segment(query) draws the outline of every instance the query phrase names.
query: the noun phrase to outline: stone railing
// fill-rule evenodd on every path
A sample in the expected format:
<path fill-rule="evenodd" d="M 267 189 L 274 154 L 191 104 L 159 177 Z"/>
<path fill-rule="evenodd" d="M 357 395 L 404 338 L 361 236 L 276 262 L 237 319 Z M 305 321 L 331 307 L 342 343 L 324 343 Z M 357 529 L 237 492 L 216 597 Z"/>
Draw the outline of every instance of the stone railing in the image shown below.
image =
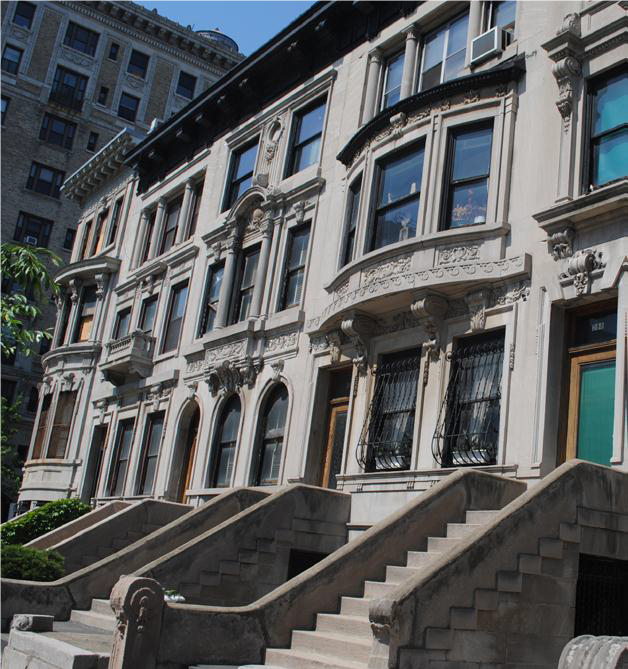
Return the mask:
<path fill-rule="evenodd" d="M 147 335 L 142 330 L 137 330 L 119 339 L 111 341 L 106 343 L 107 353 L 107 361 L 112 361 L 127 356 L 135 355 L 148 357 L 152 359 L 152 354 L 154 350 L 155 338 Z"/>

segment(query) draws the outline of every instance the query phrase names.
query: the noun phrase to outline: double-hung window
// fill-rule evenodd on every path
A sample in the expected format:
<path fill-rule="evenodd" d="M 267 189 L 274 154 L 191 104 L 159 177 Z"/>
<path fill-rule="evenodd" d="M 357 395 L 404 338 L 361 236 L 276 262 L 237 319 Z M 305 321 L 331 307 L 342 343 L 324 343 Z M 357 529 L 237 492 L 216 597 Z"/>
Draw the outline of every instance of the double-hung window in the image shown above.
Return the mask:
<path fill-rule="evenodd" d="M 239 276 L 232 306 L 232 316 L 230 321 L 232 325 L 248 318 L 254 289 L 257 267 L 259 256 L 259 247 L 246 250 L 241 256 L 239 272 Z"/>
<path fill-rule="evenodd" d="M 113 459 L 106 493 L 110 496 L 119 496 L 123 494 L 125 481 L 129 462 L 133 437 L 134 419 L 126 419 L 119 423 Z"/>
<path fill-rule="evenodd" d="M 349 194 L 347 206 L 345 235 L 341 266 L 348 264 L 353 258 L 356 238 L 358 217 L 360 202 L 362 179 L 360 175 L 349 187 Z"/>
<path fill-rule="evenodd" d="M 181 96 L 189 99 L 193 99 L 196 86 L 196 77 L 188 73 L 181 71 L 179 75 L 178 84 L 177 83 L 176 93 Z"/>
<path fill-rule="evenodd" d="M 46 166 L 33 161 L 27 182 L 26 188 L 42 194 L 47 195 L 58 199 L 60 195 L 60 188 L 64 179 L 64 172 Z"/>
<path fill-rule="evenodd" d="M 35 434 L 35 439 L 31 459 L 41 459 L 48 423 L 48 419 L 52 403 L 53 393 L 48 393 L 43 396 L 39 419 L 39 420 Z"/>
<path fill-rule="evenodd" d="M 152 238 L 154 232 L 157 213 L 155 209 L 148 217 L 145 228 L 143 242 L 143 246 L 141 258 L 142 258 L 142 263 L 146 262 L 149 258 Z"/>
<path fill-rule="evenodd" d="M 404 52 L 400 52 L 392 56 L 386 61 L 382 91 L 381 108 L 382 110 L 392 106 L 397 103 L 400 99 L 401 86 L 404 62 Z"/>
<path fill-rule="evenodd" d="M 127 68 L 127 72 L 133 75 L 144 79 L 146 76 L 149 60 L 149 56 L 133 49 L 131 53 Z"/>
<path fill-rule="evenodd" d="M 228 487 L 232 477 L 237 441 L 241 410 L 241 404 L 238 395 L 233 395 L 227 402 L 222 411 L 216 434 L 214 446 L 214 453 L 212 459 L 212 466 L 209 479 L 209 485 L 213 487 Z"/>
<path fill-rule="evenodd" d="M 297 173 L 318 162 L 319 158 L 326 104 L 326 100 L 317 100 L 311 105 L 296 113 L 294 117 L 290 155 L 288 163 L 287 176 Z"/>
<path fill-rule="evenodd" d="M 492 140 L 492 124 L 466 126 L 453 130 L 449 138 L 447 161 L 445 197 L 444 224 L 445 229 L 486 223 Z"/>
<path fill-rule="evenodd" d="M 123 92 L 122 93 L 119 101 L 118 116 L 130 121 L 135 121 L 137 114 L 140 100 L 136 97 Z"/>
<path fill-rule="evenodd" d="M 65 45 L 91 56 L 95 55 L 99 38 L 99 34 L 70 21 L 68 26 L 64 40 Z"/>
<path fill-rule="evenodd" d="M 50 439 L 47 451 L 47 458 L 58 459 L 63 459 L 65 456 L 77 395 L 77 391 L 63 391 L 58 394 L 57 404 L 50 432 Z"/>
<path fill-rule="evenodd" d="M 123 200 L 122 196 L 115 201 L 107 238 L 107 245 L 112 244 L 115 240 L 116 237 L 121 215 Z"/>
<path fill-rule="evenodd" d="M 164 229 L 159 252 L 160 255 L 168 251 L 174 245 L 176 238 L 179 223 L 179 219 L 182 207 L 183 197 L 181 196 L 168 202 L 165 215 Z"/>
<path fill-rule="evenodd" d="M 54 76 L 53 83 L 50 95 L 50 101 L 75 111 L 81 111 L 87 86 L 88 78 L 78 73 L 61 66 L 58 66 Z"/>
<path fill-rule="evenodd" d="M 109 209 L 107 208 L 99 213 L 96 220 L 96 226 L 94 230 L 94 237 L 93 241 L 94 245 L 91 255 L 97 255 L 102 249 L 105 237 L 105 231 L 109 213 Z"/>
<path fill-rule="evenodd" d="M 596 82 L 591 89 L 591 155 L 590 184 L 598 186 L 628 175 L 628 162 L 627 158 L 628 148 L 628 69 L 610 72 Z"/>
<path fill-rule="evenodd" d="M 21 243 L 39 247 L 47 247 L 49 240 L 53 222 L 25 212 L 20 212 L 18 216 L 18 220 L 14 236 L 14 240 Z"/>
<path fill-rule="evenodd" d="M 6 72 L 14 75 L 18 73 L 19 67 L 23 53 L 22 50 L 12 46 L 10 44 L 6 44 L 3 53 L 1 63 L 1 69 Z"/>
<path fill-rule="evenodd" d="M 137 495 L 150 495 L 153 491 L 159 452 L 164 423 L 164 412 L 158 412 L 149 415 L 146 422 L 144 438 L 140 459 L 140 463 L 135 493 Z"/>
<path fill-rule="evenodd" d="M 129 307 L 118 312 L 116 319 L 113 336 L 114 341 L 120 339 L 128 335 L 131 318 L 131 308 Z"/>
<path fill-rule="evenodd" d="M 213 329 L 218 308 L 222 283 L 224 272 L 224 263 L 219 263 L 209 268 L 206 285 L 202 317 L 199 329 L 199 336 L 203 336 Z"/>
<path fill-rule="evenodd" d="M 63 247 L 65 250 L 72 251 L 76 235 L 76 229 L 70 228 L 68 227 L 66 230 L 65 239 L 64 237 Z"/>
<path fill-rule="evenodd" d="M 511 37 L 514 33 L 516 14 L 516 0 L 500 0 L 502 1 L 491 2 L 489 6 L 490 15 L 488 25 L 489 28 L 498 27 L 509 33 Z"/>
<path fill-rule="evenodd" d="M 82 241 L 81 246 L 81 250 L 79 255 L 79 259 L 82 260 L 88 257 L 92 225 L 93 225 L 93 220 L 89 220 L 84 225 Z"/>
<path fill-rule="evenodd" d="M 82 291 L 79 309 L 79 314 L 73 338 L 73 342 L 84 342 L 89 340 L 92 332 L 94 316 L 95 316 L 97 301 L 96 286 L 86 286 Z"/>
<path fill-rule="evenodd" d="M 169 308 L 162 349 L 162 354 L 174 350 L 178 347 L 185 309 L 188 290 L 188 283 L 184 282 L 174 287 L 172 291 Z"/>
<path fill-rule="evenodd" d="M 68 149 L 72 148 L 73 142 L 77 127 L 75 123 L 71 122 L 45 112 L 42 122 L 42 125 L 40 130 L 39 139 L 62 147 Z"/>
<path fill-rule="evenodd" d="M 232 155 L 228 184 L 223 210 L 230 209 L 237 200 L 239 196 L 252 186 L 252 182 L 258 147 L 259 139 L 255 139 L 252 143 L 235 151 Z"/>
<path fill-rule="evenodd" d="M 459 76 L 464 67 L 465 61 L 468 26 L 468 12 L 426 36 L 424 48 L 419 90 L 426 90 Z"/>
<path fill-rule="evenodd" d="M 158 296 L 154 295 L 144 300 L 142 306 L 139 322 L 139 327 L 147 336 L 151 336 L 153 332 L 158 300 Z"/>
<path fill-rule="evenodd" d="M 17 2 L 13 19 L 13 23 L 24 28 L 29 29 L 31 28 L 36 8 L 35 4 L 23 1 Z"/>
<path fill-rule="evenodd" d="M 424 155 L 424 146 L 415 146 L 400 155 L 396 154 L 382 161 L 379 166 L 377 196 L 374 219 L 371 234 L 370 250 L 375 250 L 415 236 L 420 202 L 420 194 Z"/>
<path fill-rule="evenodd" d="M 288 395 L 286 387 L 282 384 L 276 387 L 268 399 L 262 416 L 260 428 L 259 443 L 257 449 L 257 462 L 253 477 L 252 485 L 276 485 L 279 480 L 280 469 L 288 404 Z"/>
<path fill-rule="evenodd" d="M 200 204 L 202 199 L 203 189 L 203 181 L 199 182 L 194 189 L 192 207 L 188 229 L 187 236 L 188 239 L 194 235 L 196 230 L 200 209 Z"/>
<path fill-rule="evenodd" d="M 288 244 L 285 267 L 283 291 L 281 303 L 281 310 L 300 304 L 302 296 L 305 273 L 305 269 L 310 230 L 310 225 L 307 223 L 298 227 L 289 230 L 288 237 Z"/>

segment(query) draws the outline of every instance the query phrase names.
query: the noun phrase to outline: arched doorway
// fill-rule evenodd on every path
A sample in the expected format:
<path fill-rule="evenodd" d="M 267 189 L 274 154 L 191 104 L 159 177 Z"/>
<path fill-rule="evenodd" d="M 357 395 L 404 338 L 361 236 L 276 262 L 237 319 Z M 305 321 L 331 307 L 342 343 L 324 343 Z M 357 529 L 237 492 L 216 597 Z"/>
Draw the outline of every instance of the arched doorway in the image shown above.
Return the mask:
<path fill-rule="evenodd" d="M 195 458 L 200 418 L 200 410 L 196 402 L 192 402 L 182 414 L 179 427 L 173 466 L 174 494 L 175 501 L 186 503 L 186 492 L 190 485 Z"/>

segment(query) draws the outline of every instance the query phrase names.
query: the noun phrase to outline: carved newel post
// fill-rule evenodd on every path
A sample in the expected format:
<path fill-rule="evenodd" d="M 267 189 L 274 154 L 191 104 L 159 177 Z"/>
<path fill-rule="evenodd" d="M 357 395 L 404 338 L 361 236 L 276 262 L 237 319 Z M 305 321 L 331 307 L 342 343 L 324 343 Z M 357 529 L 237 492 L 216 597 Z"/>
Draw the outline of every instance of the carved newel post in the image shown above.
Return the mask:
<path fill-rule="evenodd" d="M 122 576 L 112 590 L 110 603 L 116 617 L 116 625 L 112 651 L 108 669 L 154 669 L 157 660 L 164 602 L 164 593 L 160 584 L 153 579 L 130 576 Z"/>

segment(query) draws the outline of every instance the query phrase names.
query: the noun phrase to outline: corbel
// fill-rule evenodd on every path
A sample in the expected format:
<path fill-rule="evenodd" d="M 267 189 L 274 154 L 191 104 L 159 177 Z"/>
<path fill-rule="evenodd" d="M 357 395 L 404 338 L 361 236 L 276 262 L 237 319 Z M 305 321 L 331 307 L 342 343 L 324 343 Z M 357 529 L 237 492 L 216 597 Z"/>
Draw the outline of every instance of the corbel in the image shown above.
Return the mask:
<path fill-rule="evenodd" d="M 448 301 L 441 295 L 434 293 L 429 293 L 420 297 L 413 302 L 410 307 L 411 313 L 419 322 L 420 326 L 424 329 L 428 336 L 428 340 L 426 346 L 428 353 L 428 357 L 437 360 L 440 356 L 440 339 L 439 334 L 443 319 L 448 307 Z"/>
<path fill-rule="evenodd" d="M 470 326 L 472 331 L 476 332 L 484 329 L 486 324 L 486 309 L 489 307 L 491 298 L 491 290 L 485 287 L 468 293 L 464 298 L 470 312 Z"/>
<path fill-rule="evenodd" d="M 376 323 L 367 315 L 356 312 L 350 312 L 341 322 L 341 332 L 349 338 L 355 352 L 353 362 L 360 374 L 365 374 L 368 366 L 368 342 L 371 336 L 376 330 Z"/>

